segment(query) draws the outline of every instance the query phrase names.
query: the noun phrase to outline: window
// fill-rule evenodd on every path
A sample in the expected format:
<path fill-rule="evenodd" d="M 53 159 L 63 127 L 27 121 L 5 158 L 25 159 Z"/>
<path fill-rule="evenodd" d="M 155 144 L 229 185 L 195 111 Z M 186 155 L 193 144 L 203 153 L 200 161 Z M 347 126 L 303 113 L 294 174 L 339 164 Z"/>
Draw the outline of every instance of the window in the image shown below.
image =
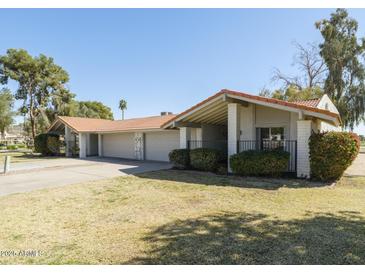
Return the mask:
<path fill-rule="evenodd" d="M 284 140 L 284 128 L 282 127 L 273 127 L 271 128 L 257 128 L 257 133 L 258 140 L 263 140 L 268 141 L 272 140 L 277 141 Z"/>
<path fill-rule="evenodd" d="M 284 127 L 274 127 L 270 128 L 257 128 L 257 137 L 258 145 L 260 149 L 267 150 L 275 149 L 283 147 L 284 143 Z"/>
<path fill-rule="evenodd" d="M 270 139 L 273 140 L 284 140 L 284 128 L 282 127 L 277 127 L 275 128 L 270 128 Z"/>

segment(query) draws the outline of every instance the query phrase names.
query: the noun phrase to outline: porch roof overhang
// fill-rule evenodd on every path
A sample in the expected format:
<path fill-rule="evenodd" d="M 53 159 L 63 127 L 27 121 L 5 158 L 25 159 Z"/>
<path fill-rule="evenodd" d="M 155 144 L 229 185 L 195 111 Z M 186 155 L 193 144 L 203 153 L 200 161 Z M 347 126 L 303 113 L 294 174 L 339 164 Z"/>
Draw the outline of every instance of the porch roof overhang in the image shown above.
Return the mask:
<path fill-rule="evenodd" d="M 223 125 L 227 125 L 228 113 L 228 109 L 227 107 L 228 103 L 236 103 L 246 107 L 249 103 L 253 104 L 260 105 L 290 112 L 298 113 L 302 120 L 304 116 L 317 118 L 325 121 L 337 126 L 341 125 L 341 120 L 339 114 L 326 110 L 291 102 L 270 98 L 234 91 L 224 89 L 212 96 L 190 108 L 171 119 L 162 125 L 163 128 L 190 127 L 198 127 L 202 124 Z"/>
<path fill-rule="evenodd" d="M 56 119 L 51 125 L 48 129 L 47 132 L 52 133 L 56 133 L 61 134 L 61 135 L 65 133 L 65 125 L 64 121 L 60 120 L 61 119 Z"/>

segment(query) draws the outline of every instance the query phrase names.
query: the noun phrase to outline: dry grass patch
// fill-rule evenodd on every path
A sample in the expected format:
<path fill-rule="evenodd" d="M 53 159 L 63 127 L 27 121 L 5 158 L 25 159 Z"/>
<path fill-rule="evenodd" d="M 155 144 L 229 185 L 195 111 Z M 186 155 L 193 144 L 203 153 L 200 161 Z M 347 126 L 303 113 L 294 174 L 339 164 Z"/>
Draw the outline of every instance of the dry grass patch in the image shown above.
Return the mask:
<path fill-rule="evenodd" d="M 1 152 L 0 155 L 0 164 L 3 164 L 5 159 L 5 156 L 11 156 L 11 163 L 27 162 L 31 161 L 44 160 L 51 159 L 55 159 L 55 157 L 44 157 L 37 153 L 25 152 Z"/>
<path fill-rule="evenodd" d="M 38 257 L 0 257 L 0 263 L 81 264 L 254 264 L 341 264 L 346 263 L 365 264 L 365 178 L 345 179 L 334 187 L 291 180 L 277 180 L 215 176 L 206 173 L 170 170 L 154 172 L 102 181 L 79 184 L 57 188 L 7 196 L 0 199 L 0 250 L 14 250 L 37 249 L 45 253 Z"/>

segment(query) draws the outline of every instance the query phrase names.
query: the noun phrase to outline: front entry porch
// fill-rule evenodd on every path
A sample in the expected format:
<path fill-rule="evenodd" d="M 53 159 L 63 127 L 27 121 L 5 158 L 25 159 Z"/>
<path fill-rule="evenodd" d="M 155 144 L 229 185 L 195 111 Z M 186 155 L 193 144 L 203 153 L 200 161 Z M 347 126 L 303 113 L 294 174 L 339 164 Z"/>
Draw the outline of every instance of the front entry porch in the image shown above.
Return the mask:
<path fill-rule="evenodd" d="M 83 158 L 95 156 L 101 156 L 101 147 L 100 134 L 89 132 L 88 133 L 84 132 L 79 132 L 69 126 L 61 121 L 56 121 L 58 122 L 54 123 L 49 131 L 50 132 L 58 134 L 64 140 L 65 150 L 65 156 L 73 158 Z"/>
<path fill-rule="evenodd" d="M 211 99 L 203 104 L 200 104 L 194 109 L 177 118 L 170 126 L 170 128 L 180 128 L 180 147 L 191 149 L 202 147 L 213 148 L 221 150 L 227 157 L 227 163 L 229 172 L 231 172 L 229 161 L 230 156 L 246 150 L 274 150 L 278 149 L 286 151 L 290 153 L 287 171 L 296 174 L 297 177 L 310 178 L 309 151 L 309 138 L 312 132 L 317 130 L 317 122 L 316 118 L 309 115 L 305 115 L 302 110 L 274 104 L 268 104 L 264 102 L 222 94 Z"/>

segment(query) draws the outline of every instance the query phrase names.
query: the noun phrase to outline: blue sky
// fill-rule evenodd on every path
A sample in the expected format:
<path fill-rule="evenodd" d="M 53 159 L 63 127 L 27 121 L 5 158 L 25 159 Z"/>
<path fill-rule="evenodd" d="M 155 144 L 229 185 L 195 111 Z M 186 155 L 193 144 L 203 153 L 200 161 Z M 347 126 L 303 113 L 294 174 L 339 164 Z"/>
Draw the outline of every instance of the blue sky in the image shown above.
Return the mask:
<path fill-rule="evenodd" d="M 125 98 L 128 103 L 126 118 L 156 115 L 163 111 L 180 112 L 203 99 L 224 88 L 234 89 L 256 94 L 264 87 L 274 87 L 270 80 L 275 66 L 287 73 L 297 73 L 292 63 L 295 50 L 293 43 L 321 42 L 321 36 L 314 26 L 315 21 L 328 17 L 333 10 L 323 9 L 204 9 L 144 9 L 94 10 L 88 9 L 66 10 L 9 10 L 1 9 L 0 14 L 2 25 L 0 48 L 0 54 L 4 54 L 7 48 L 24 48 L 34 55 L 43 54 L 54 57 L 55 61 L 66 69 L 70 75 L 69 89 L 76 94 L 78 100 L 98 100 L 112 108 L 115 118 L 122 117 L 117 106 L 120 98 Z M 365 37 L 365 10 L 349 10 L 350 15 L 359 21 L 359 34 Z M 362 124 L 356 131 L 365 135 L 365 128 Z"/>

